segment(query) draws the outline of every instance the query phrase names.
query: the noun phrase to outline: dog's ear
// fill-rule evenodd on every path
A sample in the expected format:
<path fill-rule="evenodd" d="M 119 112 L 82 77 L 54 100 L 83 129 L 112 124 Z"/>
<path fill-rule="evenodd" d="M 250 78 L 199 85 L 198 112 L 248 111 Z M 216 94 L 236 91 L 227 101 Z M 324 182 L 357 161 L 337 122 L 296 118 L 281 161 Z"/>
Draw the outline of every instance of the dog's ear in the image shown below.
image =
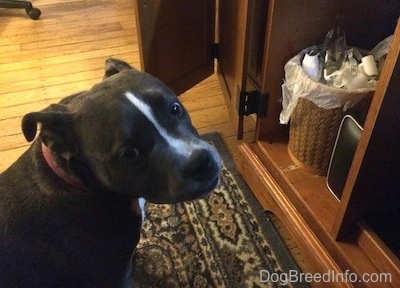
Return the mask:
<path fill-rule="evenodd" d="M 104 79 L 120 72 L 124 70 L 133 69 L 129 64 L 121 60 L 113 58 L 107 58 L 105 62 L 105 72 Z"/>
<path fill-rule="evenodd" d="M 36 136 L 38 123 L 41 123 L 40 137 L 43 143 L 52 151 L 60 154 L 69 159 L 76 151 L 73 139 L 74 135 L 73 128 L 73 114 L 69 112 L 65 105 L 58 104 L 54 104 L 41 111 L 29 113 L 22 118 L 22 130 L 27 141 L 32 142 Z"/>

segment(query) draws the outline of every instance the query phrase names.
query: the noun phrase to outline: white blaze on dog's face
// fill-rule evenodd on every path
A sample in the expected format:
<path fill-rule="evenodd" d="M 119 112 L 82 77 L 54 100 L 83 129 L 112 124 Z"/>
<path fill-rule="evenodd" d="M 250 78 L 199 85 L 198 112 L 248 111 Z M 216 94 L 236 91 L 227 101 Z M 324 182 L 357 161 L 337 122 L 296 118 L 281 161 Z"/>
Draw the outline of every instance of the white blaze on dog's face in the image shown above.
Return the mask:
<path fill-rule="evenodd" d="M 194 150 L 207 149 L 209 148 L 209 144 L 207 144 L 203 141 L 198 143 L 188 142 L 181 138 L 170 135 L 168 131 L 157 120 L 154 115 L 151 107 L 147 104 L 138 98 L 131 92 L 126 92 L 125 95 L 130 102 L 153 124 L 157 131 L 168 144 L 175 155 L 181 155 L 186 158 L 190 157 Z M 180 103 L 176 102 L 173 102 L 170 107 L 171 109 L 171 113 L 177 115 L 184 112 L 180 111 L 183 109 Z"/>
<path fill-rule="evenodd" d="M 122 65 L 112 75 L 108 75 L 104 81 L 94 86 L 89 92 L 82 111 L 77 117 L 84 125 L 80 125 L 78 132 L 84 140 L 81 144 L 83 155 L 96 179 L 106 188 L 115 193 L 128 197 L 142 197 L 149 201 L 159 203 L 173 203 L 181 201 L 192 200 L 209 194 L 216 186 L 219 180 L 220 164 L 220 158 L 214 147 L 207 142 L 200 139 L 190 120 L 189 115 L 175 94 L 159 80 L 147 74 L 134 70 L 120 61 L 113 66 Z"/>

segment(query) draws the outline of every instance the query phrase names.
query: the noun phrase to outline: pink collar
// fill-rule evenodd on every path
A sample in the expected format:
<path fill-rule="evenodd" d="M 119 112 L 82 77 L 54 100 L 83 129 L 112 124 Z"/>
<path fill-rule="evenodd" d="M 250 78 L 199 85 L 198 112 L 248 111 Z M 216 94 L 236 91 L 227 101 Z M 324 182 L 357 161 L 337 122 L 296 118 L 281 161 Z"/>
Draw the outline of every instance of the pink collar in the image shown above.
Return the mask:
<path fill-rule="evenodd" d="M 70 185 L 78 189 L 83 191 L 87 190 L 86 186 L 84 184 L 81 180 L 71 176 L 67 174 L 56 164 L 49 148 L 42 143 L 42 152 L 45 159 L 47 163 L 54 173 L 65 182 Z"/>

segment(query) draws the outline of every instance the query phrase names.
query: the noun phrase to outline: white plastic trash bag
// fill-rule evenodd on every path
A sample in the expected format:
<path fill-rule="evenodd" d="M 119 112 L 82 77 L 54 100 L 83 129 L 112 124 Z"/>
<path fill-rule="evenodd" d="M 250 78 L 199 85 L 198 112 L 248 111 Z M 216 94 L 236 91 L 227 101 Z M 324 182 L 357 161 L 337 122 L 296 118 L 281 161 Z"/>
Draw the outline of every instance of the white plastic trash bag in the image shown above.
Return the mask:
<path fill-rule="evenodd" d="M 320 108 L 327 109 L 332 109 L 342 107 L 344 111 L 351 108 L 367 95 L 370 95 L 375 90 L 370 88 L 365 88 L 352 91 L 340 88 L 337 88 L 323 84 L 312 79 L 304 73 L 301 65 L 301 61 L 310 48 L 306 48 L 287 62 L 284 68 L 285 72 L 285 78 L 284 83 L 282 86 L 282 104 L 283 108 L 280 117 L 280 124 L 287 124 L 299 98 L 302 97 L 311 101 Z"/>

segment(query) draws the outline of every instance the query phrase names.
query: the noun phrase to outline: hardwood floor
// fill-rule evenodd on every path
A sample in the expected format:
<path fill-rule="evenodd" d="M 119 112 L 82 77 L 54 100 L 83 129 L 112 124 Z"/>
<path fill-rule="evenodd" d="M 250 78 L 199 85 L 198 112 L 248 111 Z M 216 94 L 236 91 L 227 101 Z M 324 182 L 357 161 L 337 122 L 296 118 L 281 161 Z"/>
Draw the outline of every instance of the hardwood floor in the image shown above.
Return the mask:
<path fill-rule="evenodd" d="M 133 2 L 128 0 L 36 0 L 32 4 L 43 12 L 40 19 L 35 21 L 27 17 L 24 10 L 0 9 L 0 160 L 0 172 L 4 170 L 22 154 L 30 144 L 26 142 L 21 132 L 20 125 L 22 116 L 29 112 L 37 111 L 69 95 L 89 88 L 102 79 L 105 59 L 110 56 L 123 59 L 136 68 L 140 68 L 140 62 Z M 217 77 L 213 75 L 180 96 L 180 98 L 191 115 L 194 125 L 200 133 L 218 131 L 222 137 L 231 154 L 235 157 L 238 144 L 227 111 Z M 307 271 L 307 266 L 296 244 L 291 239 L 290 234 L 273 218 L 275 223 L 292 254 L 303 270 Z M 254 136 L 254 121 L 249 116 L 246 120 L 245 141 L 250 141 Z"/>

